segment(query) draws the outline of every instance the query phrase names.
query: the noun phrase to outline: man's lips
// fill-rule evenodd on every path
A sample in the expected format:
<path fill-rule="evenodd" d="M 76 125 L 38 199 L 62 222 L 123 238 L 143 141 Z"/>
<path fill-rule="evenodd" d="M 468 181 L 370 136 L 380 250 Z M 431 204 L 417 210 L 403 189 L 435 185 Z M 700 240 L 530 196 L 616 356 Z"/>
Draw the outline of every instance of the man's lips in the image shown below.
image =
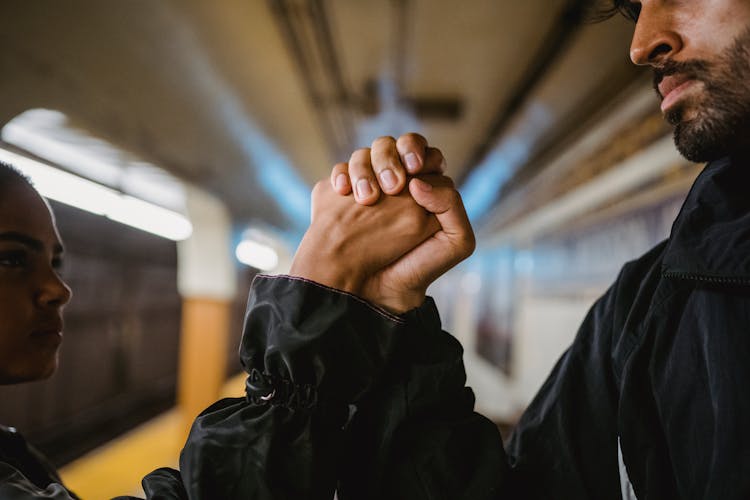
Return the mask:
<path fill-rule="evenodd" d="M 665 112 L 677 101 L 692 84 L 697 83 L 697 80 L 692 79 L 688 76 L 683 74 L 676 74 L 664 77 L 658 85 L 659 92 L 662 97 L 661 110 Z"/>

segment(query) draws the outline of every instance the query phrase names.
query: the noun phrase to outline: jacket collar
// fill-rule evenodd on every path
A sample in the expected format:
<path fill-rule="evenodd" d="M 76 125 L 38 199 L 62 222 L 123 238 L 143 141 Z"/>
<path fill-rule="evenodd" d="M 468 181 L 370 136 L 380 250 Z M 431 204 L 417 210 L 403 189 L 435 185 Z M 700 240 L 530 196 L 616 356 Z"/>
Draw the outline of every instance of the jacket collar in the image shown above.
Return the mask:
<path fill-rule="evenodd" d="M 678 216 L 673 225 L 669 243 L 664 257 L 663 270 L 669 275 L 682 275 L 687 278 L 730 280 L 740 283 L 746 282 L 750 285 L 750 159 L 727 157 L 708 164 L 694 183 Z"/>

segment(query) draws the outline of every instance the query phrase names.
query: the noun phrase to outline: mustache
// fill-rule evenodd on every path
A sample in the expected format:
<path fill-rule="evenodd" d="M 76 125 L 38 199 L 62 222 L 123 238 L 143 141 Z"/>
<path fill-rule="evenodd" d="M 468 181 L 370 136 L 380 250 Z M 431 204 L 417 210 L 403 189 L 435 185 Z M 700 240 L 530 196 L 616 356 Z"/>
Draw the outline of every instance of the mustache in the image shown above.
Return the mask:
<path fill-rule="evenodd" d="M 708 62 L 697 60 L 680 62 L 671 60 L 667 61 L 653 69 L 653 85 L 655 90 L 659 93 L 658 86 L 665 77 L 676 74 L 681 74 L 693 79 L 708 82 L 710 71 Z"/>

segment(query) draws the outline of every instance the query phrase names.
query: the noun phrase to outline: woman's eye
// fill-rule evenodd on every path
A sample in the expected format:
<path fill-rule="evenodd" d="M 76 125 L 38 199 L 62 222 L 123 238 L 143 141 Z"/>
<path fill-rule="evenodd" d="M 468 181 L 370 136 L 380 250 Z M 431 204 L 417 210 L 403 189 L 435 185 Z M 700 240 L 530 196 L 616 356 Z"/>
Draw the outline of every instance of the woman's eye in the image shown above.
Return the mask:
<path fill-rule="evenodd" d="M 52 261 L 51 263 L 52 267 L 59 276 L 63 276 L 65 273 L 65 263 L 63 259 L 58 257 L 55 257 Z"/>
<path fill-rule="evenodd" d="M 0 252 L 0 267 L 7 267 L 12 268 L 25 266 L 27 263 L 27 257 L 25 252 Z"/>

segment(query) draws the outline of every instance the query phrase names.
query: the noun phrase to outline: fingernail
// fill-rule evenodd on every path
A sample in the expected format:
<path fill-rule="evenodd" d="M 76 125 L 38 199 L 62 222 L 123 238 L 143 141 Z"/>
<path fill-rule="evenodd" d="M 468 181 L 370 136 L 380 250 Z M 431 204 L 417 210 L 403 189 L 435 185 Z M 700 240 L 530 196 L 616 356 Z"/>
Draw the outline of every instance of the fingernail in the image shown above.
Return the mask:
<path fill-rule="evenodd" d="M 397 181 L 397 177 L 391 169 L 384 169 L 380 174 L 381 185 L 386 189 L 392 189 L 396 187 Z"/>
<path fill-rule="evenodd" d="M 441 173 L 446 171 L 447 169 L 447 162 L 445 158 L 443 158 L 441 162 L 440 167 Z"/>
<path fill-rule="evenodd" d="M 406 167 L 409 172 L 414 172 L 418 170 L 420 166 L 420 161 L 418 156 L 414 153 L 409 152 L 405 155 Z"/>
<path fill-rule="evenodd" d="M 339 190 L 345 190 L 348 186 L 348 177 L 344 174 L 342 173 L 337 176 L 335 180 L 335 185 L 338 191 Z"/>
<path fill-rule="evenodd" d="M 420 179 L 416 178 L 414 178 L 411 182 L 415 183 L 417 188 L 425 192 L 429 192 L 433 189 L 432 185 Z"/>
<path fill-rule="evenodd" d="M 360 179 L 357 183 L 357 188 L 358 198 L 363 199 L 369 197 L 372 193 L 372 187 L 367 179 Z"/>

